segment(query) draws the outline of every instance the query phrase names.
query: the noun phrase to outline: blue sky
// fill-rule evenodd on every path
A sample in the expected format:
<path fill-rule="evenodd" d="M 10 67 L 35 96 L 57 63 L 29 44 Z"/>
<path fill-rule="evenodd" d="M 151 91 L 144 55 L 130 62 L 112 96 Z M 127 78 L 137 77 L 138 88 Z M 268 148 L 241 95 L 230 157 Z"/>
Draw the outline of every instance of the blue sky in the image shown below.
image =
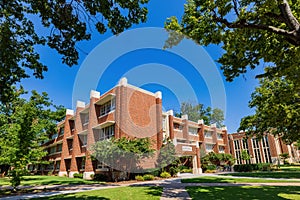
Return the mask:
<path fill-rule="evenodd" d="M 173 109 L 179 111 L 180 101 L 185 100 L 195 103 L 202 103 L 206 106 L 212 106 L 212 93 L 218 93 L 219 89 L 214 90 L 214 85 L 207 85 L 205 81 L 218 76 L 215 74 L 204 75 L 198 73 L 197 69 L 190 63 L 188 59 L 170 51 L 157 48 L 142 48 L 120 55 L 107 66 L 96 84 L 95 89 L 103 93 L 113 87 L 121 77 L 126 76 L 131 84 L 137 84 L 143 88 L 153 92 L 162 91 L 163 97 L 163 105 L 165 110 Z M 113 36 L 110 32 L 102 35 L 93 30 L 92 39 L 78 44 L 80 54 L 80 58 L 77 66 L 69 67 L 61 63 L 61 56 L 54 51 L 46 47 L 39 48 L 41 59 L 49 68 L 43 80 L 39 80 L 32 78 L 24 80 L 22 83 L 27 90 L 46 91 L 55 104 L 59 104 L 69 108 L 74 108 L 73 95 L 73 89 L 76 78 L 90 58 L 91 52 L 97 53 L 97 59 L 91 61 L 96 64 L 94 66 L 96 72 L 97 64 L 101 65 L 106 58 L 111 56 L 110 52 L 115 52 L 122 48 L 137 41 L 130 41 L 122 40 L 119 42 L 114 41 L 107 51 L 100 48 L 94 50 L 95 47 L 103 45 L 103 43 Z M 237 78 L 232 82 L 226 82 L 224 77 L 219 69 L 219 64 L 215 62 L 216 68 L 219 73 L 219 77 L 223 84 L 226 100 L 224 104 L 226 111 L 225 125 L 227 126 L 229 133 L 235 132 L 239 125 L 240 119 L 245 116 L 254 113 L 248 106 L 250 96 L 258 82 L 254 77 L 261 69 L 252 70 L 244 75 Z M 147 7 L 149 11 L 147 23 L 134 26 L 130 30 L 149 27 L 163 27 L 167 17 L 174 16 L 180 17 L 183 13 L 184 0 L 165 0 L 163 1 L 151 0 Z M 216 60 L 222 54 L 222 48 L 215 46 L 204 47 L 204 48 L 212 60 Z M 199 63 L 203 62 L 203 56 L 199 53 L 188 48 L 184 51 L 195 56 L 199 55 Z M 86 101 L 89 97 L 89 90 L 87 91 L 82 91 L 78 99 Z M 79 83 L 83 85 L 92 80 L 87 75 L 85 79 Z M 151 35 L 142 35 L 140 39 L 151 40 Z M 215 95 L 215 99 L 222 98 Z M 92 71 L 92 75 L 98 75 Z M 42 32 L 49 30 L 38 30 Z M 155 72 L 158 76 L 154 76 Z M 195 95 L 191 95 L 194 91 Z"/>

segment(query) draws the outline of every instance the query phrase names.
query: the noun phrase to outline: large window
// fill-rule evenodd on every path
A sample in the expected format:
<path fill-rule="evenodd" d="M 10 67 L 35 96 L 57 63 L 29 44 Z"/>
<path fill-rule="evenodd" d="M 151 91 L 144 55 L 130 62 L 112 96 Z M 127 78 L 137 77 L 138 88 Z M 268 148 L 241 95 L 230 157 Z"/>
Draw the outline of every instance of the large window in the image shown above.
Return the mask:
<path fill-rule="evenodd" d="M 266 137 L 265 135 L 262 140 L 263 152 L 264 152 L 265 162 L 268 163 L 272 163 L 271 155 L 270 150 L 268 139 L 267 135 Z"/>
<path fill-rule="evenodd" d="M 86 146 L 87 144 L 87 134 L 83 134 L 85 135 L 79 135 L 80 141 L 82 145 L 82 146 Z"/>
<path fill-rule="evenodd" d="M 113 99 L 104 104 L 100 106 L 100 116 L 106 115 L 107 114 L 115 109 L 115 98 L 113 98 Z"/>
<path fill-rule="evenodd" d="M 246 150 L 248 155 L 250 155 L 248 144 L 248 143 L 247 139 L 243 139 L 242 142 L 242 146 L 243 150 Z M 250 160 L 246 160 L 246 164 L 250 164 Z"/>
<path fill-rule="evenodd" d="M 217 133 L 217 139 L 219 140 L 223 140 L 222 133 Z"/>
<path fill-rule="evenodd" d="M 64 135 L 64 127 L 61 127 L 60 130 L 60 135 L 59 133 L 60 136 Z"/>
<path fill-rule="evenodd" d="M 111 126 L 110 126 L 103 128 L 99 131 L 99 140 L 103 140 L 108 139 L 114 136 L 114 130 L 115 126 L 113 125 Z"/>
<path fill-rule="evenodd" d="M 196 135 L 197 137 L 198 133 L 198 129 L 193 127 L 189 127 L 188 130 L 189 134 L 194 135 Z"/>
<path fill-rule="evenodd" d="M 54 146 L 50 148 L 49 153 L 49 154 L 53 154 L 56 153 L 56 146 Z"/>
<path fill-rule="evenodd" d="M 167 125 L 167 123 L 166 119 L 167 121 L 166 117 L 163 117 L 162 122 L 162 128 L 164 132 L 167 128 L 166 129 Z"/>
<path fill-rule="evenodd" d="M 175 130 L 182 131 L 183 130 L 183 126 L 178 123 L 174 123 L 173 125 Z"/>
<path fill-rule="evenodd" d="M 225 147 L 223 146 L 219 146 L 219 153 L 225 153 Z"/>
<path fill-rule="evenodd" d="M 60 161 L 56 161 L 56 170 L 59 170 L 60 168 Z"/>
<path fill-rule="evenodd" d="M 209 152 L 213 151 L 213 146 L 215 145 L 211 144 L 206 144 L 206 151 Z"/>
<path fill-rule="evenodd" d="M 255 138 L 252 139 L 253 147 L 254 155 L 256 163 L 262 163 L 260 150 L 259 143 L 259 139 Z"/>
<path fill-rule="evenodd" d="M 212 133 L 213 135 L 212 131 L 205 131 L 204 136 L 205 134 L 205 138 L 212 138 Z"/>
<path fill-rule="evenodd" d="M 237 163 L 238 164 L 242 164 L 241 153 L 240 143 L 239 140 L 234 140 L 234 144 L 235 156 Z"/>

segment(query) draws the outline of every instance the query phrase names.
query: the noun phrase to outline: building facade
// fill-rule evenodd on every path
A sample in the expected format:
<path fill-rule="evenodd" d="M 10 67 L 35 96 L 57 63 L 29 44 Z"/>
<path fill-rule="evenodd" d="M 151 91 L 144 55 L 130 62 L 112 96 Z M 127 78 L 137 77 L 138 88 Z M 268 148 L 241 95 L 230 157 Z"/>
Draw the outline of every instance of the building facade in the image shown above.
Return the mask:
<path fill-rule="evenodd" d="M 266 134 L 260 139 L 253 137 L 247 138 L 245 132 L 238 133 L 229 134 L 229 140 L 230 152 L 236 160 L 236 164 L 257 163 L 267 163 L 278 164 L 283 162 L 279 155 L 286 152 L 289 156 L 288 163 L 294 163 L 299 162 L 299 153 L 296 146 L 293 144 L 289 145 L 285 144 L 281 138 L 274 136 L 270 134 Z M 250 160 L 242 160 L 242 152 L 245 151 L 250 155 Z"/>
<path fill-rule="evenodd" d="M 241 159 L 242 150 L 247 150 L 251 158 L 251 163 L 260 163 L 264 162 L 273 163 L 277 160 L 280 153 L 288 152 L 291 156 L 291 161 L 296 161 L 299 157 L 298 152 L 296 152 L 294 146 L 286 145 L 279 139 L 275 138 L 271 135 L 266 135 L 261 141 L 254 138 L 245 139 L 245 133 L 240 133 L 228 134 L 226 127 L 221 128 L 217 128 L 215 124 L 209 125 L 205 125 L 202 119 L 196 122 L 189 120 L 187 115 L 183 115 L 181 118 L 175 117 L 172 110 L 165 112 L 162 109 L 162 92 L 153 93 L 134 86 L 127 83 L 127 78 L 122 78 L 116 86 L 102 95 L 98 91 L 90 91 L 90 101 L 86 104 L 85 102 L 77 101 L 76 110 L 67 110 L 65 120 L 57 124 L 58 132 L 51 135 L 51 139 L 42 145 L 49 154 L 44 158 L 51 164 L 43 165 L 30 165 L 29 168 L 32 172 L 45 174 L 50 173 L 57 174 L 63 176 L 73 177 L 77 173 L 83 173 L 84 179 L 91 179 L 93 174 L 100 173 L 107 173 L 115 169 L 97 160 L 91 158 L 90 148 L 95 142 L 108 139 L 112 137 L 117 138 L 150 138 L 152 147 L 158 153 L 166 141 L 172 141 L 175 147 L 177 156 L 188 156 L 192 158 L 193 172 L 194 174 L 202 173 L 200 157 L 212 151 L 216 153 L 231 153 L 236 159 L 236 164 L 247 163 Z M 147 169 L 157 167 L 156 158 L 154 158 L 141 163 L 141 167 Z"/>
<path fill-rule="evenodd" d="M 113 137 L 118 138 L 124 137 L 129 138 L 150 138 L 152 143 L 152 148 L 158 152 L 162 146 L 164 141 L 171 140 L 175 146 L 177 156 L 189 156 L 193 159 L 193 173 L 201 173 L 201 166 L 200 159 L 201 153 L 209 152 L 211 151 L 229 153 L 228 137 L 226 128 L 219 129 L 214 125 L 205 125 L 202 120 L 195 122 L 189 120 L 187 115 L 182 116 L 182 118 L 175 117 L 172 110 L 165 112 L 162 111 L 162 96 L 161 92 L 153 93 L 131 85 L 127 83 L 127 78 L 122 78 L 117 86 L 102 95 L 96 91 L 90 91 L 90 102 L 87 104 L 77 100 L 76 110 L 67 110 L 65 120 L 58 124 L 58 133 L 53 134 L 48 142 L 43 145 L 48 154 L 45 160 L 50 161 L 49 165 L 30 166 L 30 170 L 46 173 L 54 173 L 60 176 L 67 176 L 72 177 L 76 173 L 83 173 L 84 179 L 89 179 L 93 173 L 104 173 L 111 169 L 110 167 L 91 159 L 89 149 L 95 142 Z M 146 168 L 156 168 L 155 158 L 141 165 Z"/>

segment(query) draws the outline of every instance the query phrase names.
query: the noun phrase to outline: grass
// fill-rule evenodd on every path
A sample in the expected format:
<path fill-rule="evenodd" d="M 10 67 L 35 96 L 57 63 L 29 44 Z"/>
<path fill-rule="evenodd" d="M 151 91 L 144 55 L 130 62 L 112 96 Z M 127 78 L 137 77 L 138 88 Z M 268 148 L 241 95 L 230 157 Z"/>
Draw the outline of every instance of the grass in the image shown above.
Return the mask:
<path fill-rule="evenodd" d="M 29 186 L 46 185 L 57 185 L 55 184 L 61 185 L 84 184 L 88 184 L 99 183 L 99 182 L 81 179 L 82 178 L 70 178 L 66 177 L 50 176 L 24 176 L 22 182 L 21 180 L 21 185 L 26 186 L 31 185 Z M 5 177 L 6 178 L 0 178 L 0 186 L 10 185 L 9 178 Z"/>
<path fill-rule="evenodd" d="M 299 172 L 295 171 L 275 171 L 271 172 L 245 172 L 237 173 L 223 174 L 226 175 L 235 176 L 250 177 L 267 178 L 278 178 L 295 179 L 300 179 L 300 170 Z"/>
<path fill-rule="evenodd" d="M 110 189 L 95 190 L 91 191 L 76 193 L 75 194 L 59 195 L 50 197 L 42 198 L 39 199 L 51 199 L 56 200 L 63 199 L 61 200 L 86 199 L 96 199 L 107 200 L 111 199 L 116 200 L 130 200 L 134 199 L 153 200 L 159 200 L 162 194 L 162 187 L 152 186 L 154 187 L 142 187 L 137 186 L 133 187 L 122 187 Z"/>
<path fill-rule="evenodd" d="M 300 199 L 300 187 L 294 186 L 243 186 L 239 187 L 231 186 L 221 187 L 217 186 L 213 187 L 198 187 L 190 186 L 186 187 L 187 191 L 192 198 L 194 200 L 200 199 L 203 200 L 220 199 L 218 200 L 235 199 L 249 200 L 256 199 L 260 199 L 264 200 L 269 199 L 275 200 L 278 199 L 282 200 L 283 199 L 291 199 L 295 200 Z"/>
<path fill-rule="evenodd" d="M 196 178 L 184 179 L 180 180 L 184 183 L 268 183 L 287 182 L 292 182 L 288 180 L 284 180 L 276 179 L 278 180 L 273 179 L 269 180 L 271 179 L 255 178 L 234 178 L 223 176 L 205 176 Z"/>

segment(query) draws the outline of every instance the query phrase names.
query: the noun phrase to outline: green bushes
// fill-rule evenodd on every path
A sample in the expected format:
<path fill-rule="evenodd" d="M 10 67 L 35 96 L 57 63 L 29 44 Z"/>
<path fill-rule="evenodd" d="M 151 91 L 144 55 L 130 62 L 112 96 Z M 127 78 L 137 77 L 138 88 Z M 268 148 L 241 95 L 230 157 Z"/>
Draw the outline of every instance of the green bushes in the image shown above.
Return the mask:
<path fill-rule="evenodd" d="M 160 177 L 165 178 L 170 178 L 171 176 L 171 174 L 167 172 L 162 172 L 160 175 Z"/>
<path fill-rule="evenodd" d="M 144 180 L 143 176 L 139 175 L 137 175 L 136 177 L 135 175 L 135 180 L 140 181 L 144 181 Z"/>
<path fill-rule="evenodd" d="M 247 164 L 235 165 L 234 167 L 234 171 L 239 172 L 244 172 L 261 171 L 270 171 L 271 169 L 271 165 L 268 163 L 262 163 L 258 164 Z"/>
<path fill-rule="evenodd" d="M 154 176 L 151 174 L 145 174 L 143 177 L 144 180 L 154 180 Z"/>
<path fill-rule="evenodd" d="M 72 176 L 75 178 L 83 178 L 83 174 L 77 173 L 76 173 Z"/>

